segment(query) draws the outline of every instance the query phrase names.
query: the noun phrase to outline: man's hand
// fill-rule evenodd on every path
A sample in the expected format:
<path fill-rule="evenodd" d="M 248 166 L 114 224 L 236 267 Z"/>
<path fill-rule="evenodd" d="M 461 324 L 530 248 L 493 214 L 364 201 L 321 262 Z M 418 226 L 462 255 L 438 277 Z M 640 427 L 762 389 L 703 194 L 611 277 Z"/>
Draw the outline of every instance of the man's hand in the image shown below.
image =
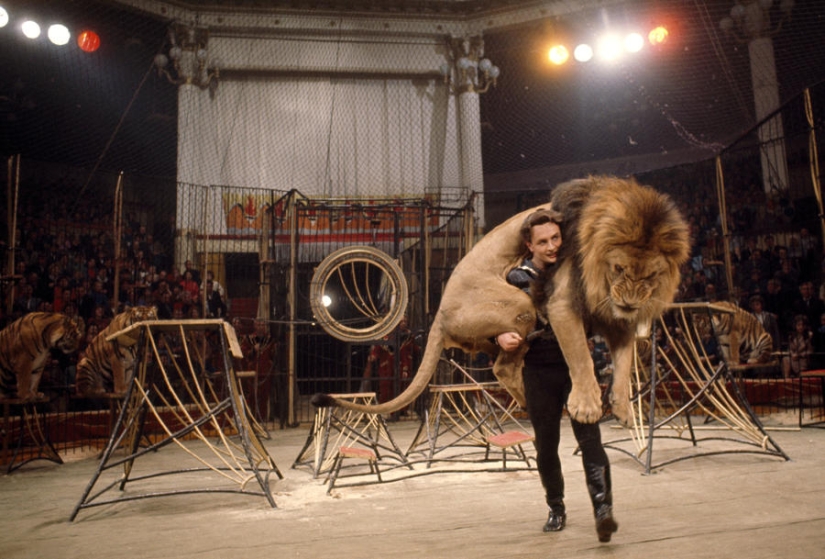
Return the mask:
<path fill-rule="evenodd" d="M 516 350 L 520 346 L 524 339 L 516 332 L 507 332 L 498 335 L 496 339 L 498 344 L 504 351 L 508 352 Z"/>

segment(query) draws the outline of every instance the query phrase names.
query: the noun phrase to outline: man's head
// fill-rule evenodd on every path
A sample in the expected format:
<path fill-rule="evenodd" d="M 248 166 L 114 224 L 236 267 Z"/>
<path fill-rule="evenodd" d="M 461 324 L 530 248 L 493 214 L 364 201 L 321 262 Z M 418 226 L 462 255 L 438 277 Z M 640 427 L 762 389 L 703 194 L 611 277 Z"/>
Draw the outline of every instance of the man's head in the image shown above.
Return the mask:
<path fill-rule="evenodd" d="M 750 303 L 751 311 L 756 314 L 761 313 L 763 309 L 764 300 L 761 296 L 755 295 L 750 298 Z"/>
<path fill-rule="evenodd" d="M 558 253 L 562 243 L 561 229 L 562 217 L 560 213 L 555 211 L 542 209 L 530 214 L 525 220 L 520 230 L 521 236 L 532 256 L 533 264 L 539 269 L 544 269 L 548 266 L 557 263 Z"/>
<path fill-rule="evenodd" d="M 255 319 L 254 326 L 255 334 L 259 336 L 264 336 L 268 335 L 269 331 L 269 326 L 267 321 L 263 319 Z"/>

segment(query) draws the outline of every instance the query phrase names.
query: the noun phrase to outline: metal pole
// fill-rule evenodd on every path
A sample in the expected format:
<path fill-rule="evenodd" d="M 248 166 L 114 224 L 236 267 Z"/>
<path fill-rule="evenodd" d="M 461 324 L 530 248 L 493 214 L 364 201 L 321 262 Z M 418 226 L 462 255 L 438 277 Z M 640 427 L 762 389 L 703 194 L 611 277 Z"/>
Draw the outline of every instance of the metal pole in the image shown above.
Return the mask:
<path fill-rule="evenodd" d="M 122 187 L 123 171 L 121 171 L 118 176 L 115 189 L 115 193 L 113 223 L 113 228 L 115 255 L 114 274 L 113 312 L 117 315 L 117 309 L 119 301 L 120 277 L 121 248 L 122 230 Z"/>
<path fill-rule="evenodd" d="M 202 226 L 203 252 L 202 267 L 200 277 L 202 287 L 199 292 L 202 299 L 202 310 L 201 317 L 208 317 L 208 304 L 206 292 L 207 271 L 209 266 L 209 238 L 210 208 L 210 199 L 212 195 L 212 188 L 207 187 L 205 190 L 205 199 L 204 204 L 205 208 Z"/>
<path fill-rule="evenodd" d="M 648 433 L 645 468 L 645 473 L 650 474 L 652 467 L 652 459 L 654 435 L 656 423 L 655 414 L 655 410 L 657 383 L 657 364 L 656 360 L 657 346 L 656 334 L 657 324 L 657 320 L 653 320 L 651 326 L 651 342 L 650 395 L 648 418 Z M 641 406 L 642 399 L 640 394 L 638 397 Z M 642 365 L 637 362 L 637 367 Z"/>
<path fill-rule="evenodd" d="M 287 214 L 290 227 L 290 260 L 288 296 L 289 312 L 288 357 L 288 415 L 290 423 L 296 423 L 295 396 L 296 368 L 297 335 L 295 322 L 297 318 L 297 249 L 298 225 L 297 206 L 295 202 L 295 191 L 289 194 L 287 202 Z"/>
<path fill-rule="evenodd" d="M 823 203 L 820 178 L 815 124 L 811 99 L 809 87 L 804 90 L 804 102 L 806 117 L 809 127 L 809 163 L 812 180 L 812 184 L 818 207 L 818 216 L 820 221 L 821 233 L 821 239 L 825 242 L 825 211 L 823 211 Z"/>
<path fill-rule="evenodd" d="M 734 288 L 732 272 L 732 267 L 730 251 L 730 236 L 728 231 L 727 222 L 724 181 L 721 157 L 717 155 L 716 160 L 716 184 L 719 212 L 721 221 L 723 245 L 725 264 L 725 270 L 728 293 L 728 298 L 732 300 L 733 292 Z"/>
<path fill-rule="evenodd" d="M 8 211 L 9 241 L 8 274 L 11 285 L 7 306 L 7 314 L 12 315 L 15 294 L 15 282 L 13 278 L 15 270 L 16 230 L 17 214 L 19 195 L 20 167 L 20 153 L 15 156 L 10 156 L 8 160 Z"/>

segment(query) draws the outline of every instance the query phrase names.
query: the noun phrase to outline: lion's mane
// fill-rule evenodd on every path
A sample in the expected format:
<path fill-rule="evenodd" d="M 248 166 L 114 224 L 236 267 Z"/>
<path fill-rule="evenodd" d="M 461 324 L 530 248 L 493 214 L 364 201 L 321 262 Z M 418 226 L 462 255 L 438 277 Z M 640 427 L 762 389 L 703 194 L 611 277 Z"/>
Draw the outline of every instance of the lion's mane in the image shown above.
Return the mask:
<path fill-rule="evenodd" d="M 640 288 L 629 284 L 655 273 L 649 286 L 650 294 L 639 309 L 634 323 L 647 323 L 660 315 L 666 306 L 672 302 L 680 281 L 680 266 L 687 260 L 690 250 L 689 232 L 685 221 L 671 199 L 649 187 L 640 185 L 634 181 L 607 177 L 592 177 L 559 185 L 551 197 L 551 206 L 564 214 L 562 258 L 572 257 L 578 286 L 571 295 L 576 295 L 577 308 L 597 329 L 627 326 L 628 316 L 616 316 L 613 306 L 603 304 L 606 300 L 620 298 L 624 294 L 615 290 Z M 608 269 L 618 253 L 627 265 L 631 281 L 610 281 L 616 271 Z"/>

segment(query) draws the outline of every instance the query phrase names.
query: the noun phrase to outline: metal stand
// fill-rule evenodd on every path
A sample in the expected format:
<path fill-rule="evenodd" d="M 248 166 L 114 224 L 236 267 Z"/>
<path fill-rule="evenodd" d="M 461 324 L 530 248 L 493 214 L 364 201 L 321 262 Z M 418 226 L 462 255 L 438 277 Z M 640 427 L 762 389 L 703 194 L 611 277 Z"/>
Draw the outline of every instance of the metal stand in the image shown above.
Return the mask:
<path fill-rule="evenodd" d="M 349 447 L 356 444 L 370 449 L 378 459 L 391 458 L 398 461 L 401 466 L 408 462 L 390 434 L 385 421 L 381 415 L 363 413 L 341 408 L 317 408 L 310 432 L 303 447 L 292 465 L 293 469 L 302 466 L 310 466 L 314 478 L 332 470 L 341 447 Z M 376 396 L 374 392 L 362 392 L 364 393 L 334 394 L 335 398 L 351 401 L 362 404 L 373 404 Z"/>
<path fill-rule="evenodd" d="M 514 422 L 522 432 L 526 432 L 513 416 L 511 407 L 504 407 L 490 392 L 503 389 L 498 382 L 478 382 L 454 361 L 450 360 L 450 365 L 460 371 L 470 382 L 459 384 L 430 386 L 430 406 L 407 452 L 408 457 L 413 452 L 423 452 L 429 468 L 432 463 L 439 460 L 454 461 L 469 461 L 464 457 L 467 453 L 451 454 L 443 459 L 436 456 L 450 449 L 468 447 L 484 451 L 483 461 L 488 461 L 491 440 L 498 441 L 497 437 L 505 433 L 503 422 Z M 530 467 L 528 458 L 520 443 L 501 446 L 503 452 L 513 452 Z M 503 459 L 506 469 L 506 455 Z"/>
<path fill-rule="evenodd" d="M 250 412 L 240 390 L 240 384 L 229 355 L 240 359 L 242 355 L 233 328 L 222 320 L 183 320 L 179 321 L 149 321 L 136 324 L 111 336 L 123 345 L 137 344 L 136 370 L 130 382 L 106 449 L 95 472 L 70 517 L 73 521 L 81 509 L 108 504 L 153 497 L 197 493 L 224 492 L 264 497 L 271 507 L 276 508 L 268 479 L 273 472 L 282 480 L 282 474 L 261 443 Z M 109 491 L 155 480 L 162 476 L 174 474 L 188 474 L 201 473 L 217 484 L 167 490 L 158 489 L 106 498 Z M 150 469 L 137 475 L 138 459 L 169 444 L 176 444 L 191 460 L 196 467 L 159 471 Z M 206 335 L 219 344 L 223 373 L 216 378 L 207 376 L 193 365 L 191 346 L 197 335 Z M 112 472 L 114 478 L 96 491 L 92 492 L 105 475 Z M 224 381 L 226 390 L 216 389 L 213 382 Z M 138 445 L 144 437 L 154 442 L 145 447 Z"/>
<path fill-rule="evenodd" d="M 825 428 L 825 369 L 802 371 L 798 380 L 799 399 L 798 401 L 799 415 L 798 423 L 800 428 L 807 427 Z M 806 423 L 803 418 L 805 405 L 806 385 L 810 386 L 818 381 L 819 387 L 818 402 L 811 401 L 811 421 Z M 811 400 L 816 400 L 818 396 L 811 396 Z"/>
<path fill-rule="evenodd" d="M 629 437 L 603 443 L 604 447 L 625 453 L 644 467 L 646 474 L 667 464 L 701 456 L 741 453 L 761 454 L 791 460 L 768 434 L 750 406 L 726 364 L 722 363 L 712 368 L 702 346 L 700 332 L 692 319 L 693 313 L 729 312 L 710 303 L 674 304 L 671 309 L 679 335 L 663 327 L 664 347 L 657 342 L 656 329 L 662 327 L 661 321 L 652 325 L 649 361 L 636 353 L 636 391 L 632 400 L 633 422 Z M 698 448 L 700 443 L 712 441 L 734 442 L 737 447 L 697 451 L 653 462 L 654 440 L 673 439 L 690 443 L 691 447 Z M 696 436 L 699 430 L 724 431 L 728 436 Z M 695 416 L 704 417 L 705 426 L 694 426 Z M 634 450 L 629 450 L 621 445 L 627 442 L 634 442 Z"/>
<path fill-rule="evenodd" d="M 45 416 L 38 411 L 37 405 L 48 402 L 46 397 L 30 400 L 4 398 L 0 400 L 3 405 L 3 446 L 2 450 L 3 462 L 7 464 L 7 473 L 11 473 L 22 466 L 34 460 L 47 460 L 60 464 L 64 462 L 51 443 L 48 433 L 48 426 L 43 424 Z M 7 461 L 11 438 L 14 431 L 15 423 L 19 433 L 11 459 Z M 12 416 L 11 411 L 12 406 L 19 406 L 21 411 L 19 416 Z"/>

